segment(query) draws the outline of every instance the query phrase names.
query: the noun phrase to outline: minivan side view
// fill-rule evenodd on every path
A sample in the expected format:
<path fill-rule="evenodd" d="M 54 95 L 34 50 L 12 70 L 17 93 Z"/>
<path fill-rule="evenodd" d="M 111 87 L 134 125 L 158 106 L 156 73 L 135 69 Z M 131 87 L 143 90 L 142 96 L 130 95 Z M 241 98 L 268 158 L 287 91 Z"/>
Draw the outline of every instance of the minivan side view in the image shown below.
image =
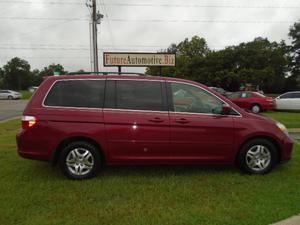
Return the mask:
<path fill-rule="evenodd" d="M 81 179 L 90 178 L 96 175 L 104 165 L 131 165 L 214 164 L 235 164 L 244 172 L 254 174 L 264 174 L 269 172 L 276 164 L 290 160 L 292 155 L 293 143 L 284 125 L 265 117 L 247 112 L 216 92 L 201 84 L 192 81 L 174 78 L 153 76 L 111 75 L 102 76 L 96 75 L 68 75 L 47 77 L 31 99 L 24 111 L 22 119 L 22 128 L 17 135 L 18 153 L 25 158 L 49 161 L 53 165 L 58 165 L 66 176 L 73 179 Z"/>

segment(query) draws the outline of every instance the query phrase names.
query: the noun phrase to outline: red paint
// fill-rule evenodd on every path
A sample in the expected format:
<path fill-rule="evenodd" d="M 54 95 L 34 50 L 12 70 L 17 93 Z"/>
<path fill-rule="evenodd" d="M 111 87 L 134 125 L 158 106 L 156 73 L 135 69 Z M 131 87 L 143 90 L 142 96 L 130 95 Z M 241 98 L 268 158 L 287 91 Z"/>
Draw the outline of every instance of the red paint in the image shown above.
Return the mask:
<path fill-rule="evenodd" d="M 280 151 L 280 161 L 290 160 L 293 146 L 292 140 L 277 127 L 273 121 L 265 117 L 246 112 L 227 99 L 203 85 L 191 81 L 171 78 L 144 76 L 104 76 L 93 75 L 89 76 L 71 76 L 47 77 L 28 104 L 24 112 L 23 116 L 34 116 L 38 122 L 31 127 L 25 126 L 17 135 L 18 151 L 21 157 L 51 161 L 55 151 L 59 151 L 59 145 L 70 138 L 86 138 L 100 145 L 107 165 L 124 164 L 194 164 L 198 163 L 205 164 L 233 164 L 241 146 L 241 145 L 251 138 L 260 137 L 268 137 L 276 143 Z M 44 107 L 42 103 L 49 89 L 55 81 L 62 79 L 111 79 L 154 80 L 163 82 L 182 82 L 199 87 L 215 95 L 240 115 L 225 115 L 203 114 L 164 111 L 158 112 L 142 110 L 101 109 L 84 109 L 56 107 Z"/>
<path fill-rule="evenodd" d="M 243 92 L 243 93 L 251 95 L 251 97 L 247 97 L 245 98 L 241 97 L 237 98 L 230 98 L 230 96 L 229 95 L 230 100 L 240 107 L 245 109 L 249 109 L 250 110 L 253 105 L 258 105 L 260 106 L 262 110 L 274 110 L 276 107 L 275 102 L 271 97 L 267 97 L 262 95 L 259 93 L 255 92 L 251 92 L 247 91 L 248 92 Z"/>

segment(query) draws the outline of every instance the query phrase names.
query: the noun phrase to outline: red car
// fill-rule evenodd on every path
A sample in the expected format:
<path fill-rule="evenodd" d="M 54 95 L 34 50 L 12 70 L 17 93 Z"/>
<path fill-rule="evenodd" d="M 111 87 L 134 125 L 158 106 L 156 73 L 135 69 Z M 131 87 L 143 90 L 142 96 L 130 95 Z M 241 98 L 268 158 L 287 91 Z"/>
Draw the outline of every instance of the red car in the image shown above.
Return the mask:
<path fill-rule="evenodd" d="M 272 97 L 267 97 L 262 94 L 258 92 L 242 91 L 244 92 L 236 92 L 228 96 L 229 99 L 234 103 L 240 107 L 246 109 L 250 110 L 254 113 L 258 113 L 265 110 L 273 110 L 277 107 L 276 106 L 275 102 Z"/>
<path fill-rule="evenodd" d="M 44 81 L 29 102 L 23 114 L 22 123 L 22 128 L 17 135 L 18 153 L 25 158 L 49 161 L 53 165 L 58 164 L 65 175 L 73 179 L 83 179 L 95 176 L 103 165 L 112 165 L 205 164 L 236 164 L 245 172 L 257 174 L 263 174 L 269 172 L 277 163 L 287 161 L 291 159 L 293 143 L 287 132 L 286 128 L 280 123 L 267 118 L 244 111 L 224 97 L 201 84 L 186 80 L 153 76 L 110 75 L 104 76 L 96 75 L 51 76 Z"/>

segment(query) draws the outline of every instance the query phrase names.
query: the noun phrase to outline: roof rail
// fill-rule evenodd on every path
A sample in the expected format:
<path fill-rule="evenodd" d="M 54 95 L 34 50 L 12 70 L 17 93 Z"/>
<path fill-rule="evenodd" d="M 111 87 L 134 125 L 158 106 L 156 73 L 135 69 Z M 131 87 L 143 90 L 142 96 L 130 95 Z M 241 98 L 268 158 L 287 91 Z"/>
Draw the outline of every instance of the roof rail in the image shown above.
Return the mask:
<path fill-rule="evenodd" d="M 70 72 L 66 75 L 88 75 L 92 74 L 103 75 L 133 75 L 144 76 L 148 76 L 148 75 L 143 73 L 129 72 Z"/>

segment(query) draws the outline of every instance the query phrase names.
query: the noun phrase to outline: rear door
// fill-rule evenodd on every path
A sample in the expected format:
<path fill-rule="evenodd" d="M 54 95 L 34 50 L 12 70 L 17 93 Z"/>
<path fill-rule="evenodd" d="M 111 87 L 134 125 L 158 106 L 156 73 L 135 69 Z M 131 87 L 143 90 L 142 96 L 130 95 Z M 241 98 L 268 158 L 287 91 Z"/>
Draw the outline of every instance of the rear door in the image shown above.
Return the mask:
<path fill-rule="evenodd" d="M 189 84 L 173 82 L 168 83 L 168 91 L 171 104 L 170 122 L 171 142 L 171 158 L 173 161 L 186 162 L 226 162 L 232 159 L 234 135 L 233 120 L 232 116 L 221 115 L 222 108 L 224 103 L 220 99 L 203 89 L 199 87 Z"/>
<path fill-rule="evenodd" d="M 137 163 L 158 162 L 166 161 L 169 156 L 169 117 L 167 109 L 165 83 L 164 81 L 136 80 L 107 80 L 104 115 L 106 134 L 109 151 L 109 159 L 110 163 L 114 163 L 133 162 Z"/>

